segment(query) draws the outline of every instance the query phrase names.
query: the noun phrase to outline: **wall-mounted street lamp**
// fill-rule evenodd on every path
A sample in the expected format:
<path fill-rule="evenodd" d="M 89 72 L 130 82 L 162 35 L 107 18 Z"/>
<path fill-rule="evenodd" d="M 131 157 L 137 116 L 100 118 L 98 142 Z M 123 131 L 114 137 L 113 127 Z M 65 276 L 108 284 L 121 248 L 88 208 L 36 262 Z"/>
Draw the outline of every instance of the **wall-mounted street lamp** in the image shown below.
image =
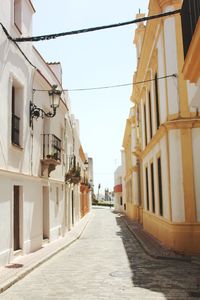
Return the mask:
<path fill-rule="evenodd" d="M 87 160 L 85 160 L 84 164 L 86 171 L 88 169 L 88 165 L 89 165 Z"/>
<path fill-rule="evenodd" d="M 46 112 L 42 109 L 38 107 L 32 102 L 30 102 L 30 122 L 32 125 L 32 121 L 34 118 L 37 119 L 40 117 L 43 118 L 46 116 L 46 117 L 53 118 L 56 114 L 56 110 L 59 106 L 60 102 L 60 98 L 62 91 L 58 90 L 57 89 L 57 85 L 52 85 L 52 90 L 48 91 L 48 93 L 50 97 L 51 101 L 51 105 L 49 106 L 54 110 L 52 111 Z"/>

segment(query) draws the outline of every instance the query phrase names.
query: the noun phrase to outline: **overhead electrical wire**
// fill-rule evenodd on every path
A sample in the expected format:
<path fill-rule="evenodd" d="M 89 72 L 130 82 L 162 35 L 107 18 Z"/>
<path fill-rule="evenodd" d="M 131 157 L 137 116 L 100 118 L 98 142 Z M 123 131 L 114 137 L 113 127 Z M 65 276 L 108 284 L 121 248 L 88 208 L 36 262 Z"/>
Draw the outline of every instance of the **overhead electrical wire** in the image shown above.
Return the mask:
<path fill-rule="evenodd" d="M 96 90 L 107 89 L 123 87 L 128 86 L 142 84 L 154 81 L 156 80 L 153 78 L 151 79 L 131 83 L 119 84 L 106 86 L 92 87 L 88 88 L 84 88 L 66 89 L 61 90 L 63 91 L 72 92 L 85 91 Z M 173 74 L 169 75 L 163 76 L 156 78 L 159 80 L 172 77 L 175 78 L 177 78 L 177 74 Z M 46 92 L 49 90 L 39 89 L 34 89 L 34 91 L 42 92 Z"/>
<path fill-rule="evenodd" d="M 37 69 L 37 68 L 30 60 L 23 51 L 17 43 L 10 35 L 4 25 L 0 22 L 0 27 L 1 25 L 2 29 L 7 37 L 8 39 L 8 40 L 12 41 L 24 57 L 29 64 L 34 68 Z"/>
<path fill-rule="evenodd" d="M 180 13 L 181 12 L 180 8 L 179 10 L 170 11 L 168 12 L 150 16 L 145 17 L 136 19 L 129 21 L 118 23 L 107 25 L 94 27 L 76 30 L 65 32 L 58 33 L 54 34 L 42 35 L 38 36 L 28 37 L 15 38 L 14 41 L 19 42 L 35 42 L 53 39 L 65 36 L 78 34 L 91 32 L 108 29 L 118 27 L 124 26 L 137 23 L 155 19 L 164 17 Z"/>
<path fill-rule="evenodd" d="M 131 83 L 119 84 L 115 85 L 103 86 L 97 87 L 85 88 L 69 89 L 65 91 L 69 91 L 72 92 L 75 91 L 85 91 L 96 90 L 107 89 L 123 87 L 132 85 L 136 85 L 145 83 L 153 81 L 155 81 L 155 79 L 150 79 L 148 80 L 140 81 Z M 172 74 L 170 75 L 162 76 L 157 78 L 158 80 L 167 78 L 172 77 L 177 77 L 177 75 L 176 74 Z"/>
<path fill-rule="evenodd" d="M 54 39 L 58 37 L 83 33 L 101 30 L 106 29 L 123 26 L 132 24 L 146 21 L 164 17 L 180 13 L 181 12 L 180 8 L 179 10 L 176 10 L 160 14 L 150 16 L 136 19 L 130 21 L 102 26 L 83 29 L 71 31 L 69 32 L 64 32 L 56 34 L 45 35 L 33 37 L 19 38 L 12 38 L 3 24 L 0 21 L 0 25 L 8 39 L 8 40 L 12 41 L 24 57 L 29 64 L 34 68 L 37 69 L 37 68 L 29 59 L 20 47 L 19 48 L 18 42 L 28 42 L 41 41 L 45 40 Z M 105 89 L 116 88 L 133 85 L 145 83 L 151 81 L 155 79 L 151 79 L 149 80 L 132 83 L 129 83 L 113 85 L 96 87 L 87 88 L 65 89 L 62 91 L 83 91 L 98 90 Z M 157 79 L 162 79 L 170 77 L 177 77 L 177 75 L 175 74 L 164 76 Z M 45 90 L 37 90 L 40 91 L 47 91 Z"/>

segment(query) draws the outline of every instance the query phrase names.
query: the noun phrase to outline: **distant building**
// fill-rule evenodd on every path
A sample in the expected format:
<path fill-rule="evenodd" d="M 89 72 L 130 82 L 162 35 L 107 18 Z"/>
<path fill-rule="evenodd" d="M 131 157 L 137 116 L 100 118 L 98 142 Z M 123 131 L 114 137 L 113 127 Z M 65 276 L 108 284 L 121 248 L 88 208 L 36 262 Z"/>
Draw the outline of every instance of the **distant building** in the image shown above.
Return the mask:
<path fill-rule="evenodd" d="M 94 182 L 93 167 L 93 159 L 92 157 L 88 157 L 88 174 L 89 186 L 90 190 L 89 197 L 89 203 L 90 207 L 89 211 L 91 209 L 92 201 L 94 198 Z"/>
<path fill-rule="evenodd" d="M 123 148 L 122 157 L 123 179 L 123 198 L 125 205 L 126 213 L 131 219 L 139 221 L 142 220 L 142 213 L 140 199 L 140 194 L 138 193 L 140 178 L 139 162 L 138 157 L 134 154 L 139 144 L 137 137 L 138 129 L 136 125 L 135 109 L 133 106 L 130 110 L 129 117 L 126 121 L 126 124 L 124 133 L 123 144 L 122 143 Z"/>
<path fill-rule="evenodd" d="M 119 166 L 116 170 L 114 174 L 114 207 L 115 211 L 120 212 L 122 212 L 124 209 L 123 197 L 122 192 L 122 175 L 123 169 L 122 171 L 122 166 Z"/>

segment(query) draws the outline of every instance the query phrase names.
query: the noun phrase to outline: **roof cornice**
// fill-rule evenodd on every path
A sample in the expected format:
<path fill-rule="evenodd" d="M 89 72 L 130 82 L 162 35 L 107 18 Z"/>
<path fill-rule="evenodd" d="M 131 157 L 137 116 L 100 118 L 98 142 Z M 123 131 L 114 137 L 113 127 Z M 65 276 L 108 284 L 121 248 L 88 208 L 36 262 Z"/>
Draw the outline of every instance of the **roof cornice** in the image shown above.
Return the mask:
<path fill-rule="evenodd" d="M 180 0 L 158 0 L 158 3 L 162 10 L 166 8 L 168 6 L 173 6 L 177 8 L 180 8 L 182 5 L 182 1 Z"/>

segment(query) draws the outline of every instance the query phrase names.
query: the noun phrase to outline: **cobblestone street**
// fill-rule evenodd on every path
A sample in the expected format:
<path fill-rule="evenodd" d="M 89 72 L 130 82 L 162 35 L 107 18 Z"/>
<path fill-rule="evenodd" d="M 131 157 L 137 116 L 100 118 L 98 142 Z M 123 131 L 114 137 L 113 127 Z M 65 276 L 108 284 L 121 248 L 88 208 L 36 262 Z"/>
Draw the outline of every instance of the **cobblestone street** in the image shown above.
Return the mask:
<path fill-rule="evenodd" d="M 95 213 L 93 218 L 87 226 L 81 238 L 74 243 L 68 248 L 62 251 L 30 273 L 24 278 L 0 295 L 0 299 L 6 300 L 10 299 L 15 300 L 40 299 L 57 300 L 61 299 L 80 300 L 92 300 L 111 299 L 116 300 L 147 299 L 200 299 L 200 267 L 192 263 L 177 260 L 163 259 L 155 259 L 147 255 L 129 230 L 120 215 L 113 213 L 109 208 L 94 208 Z"/>

